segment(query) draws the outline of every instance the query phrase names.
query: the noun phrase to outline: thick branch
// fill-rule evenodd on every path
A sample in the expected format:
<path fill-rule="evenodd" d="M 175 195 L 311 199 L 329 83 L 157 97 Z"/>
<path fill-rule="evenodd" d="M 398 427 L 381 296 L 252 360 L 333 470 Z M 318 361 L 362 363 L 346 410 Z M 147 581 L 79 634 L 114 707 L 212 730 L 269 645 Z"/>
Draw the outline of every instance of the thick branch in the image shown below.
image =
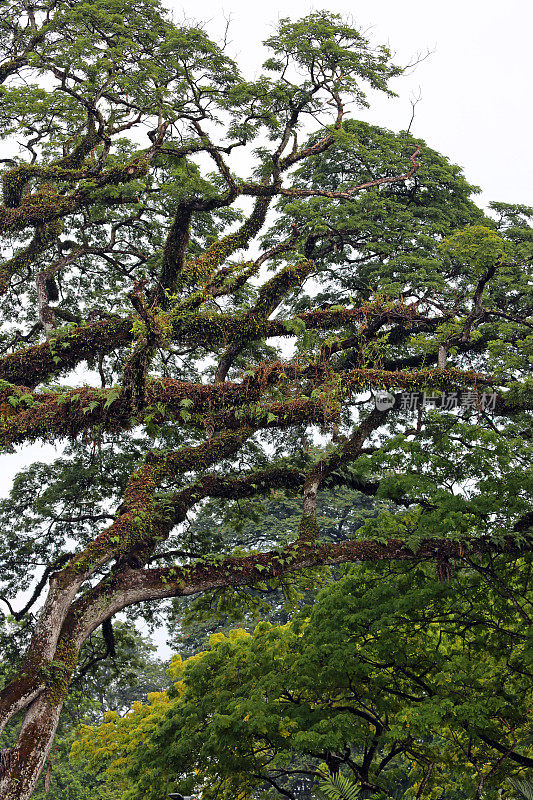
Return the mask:
<path fill-rule="evenodd" d="M 476 555 L 504 553 L 516 555 L 523 551 L 511 537 L 503 544 L 494 542 L 489 539 L 468 540 L 461 542 L 444 539 L 426 539 L 421 542 L 416 553 L 400 539 L 391 539 L 386 544 L 372 540 L 329 543 L 313 546 L 296 543 L 280 551 L 241 557 L 230 557 L 211 566 L 205 562 L 191 567 L 164 567 L 148 570 L 125 570 L 121 576 L 115 576 L 114 585 L 103 603 L 98 595 L 90 594 L 74 604 L 71 613 L 79 620 L 78 635 L 83 641 L 109 616 L 132 604 L 152 599 L 190 595 L 231 586 L 246 586 L 307 568 L 352 562 L 395 560 L 416 562 L 435 561 L 443 557 L 460 560 L 465 554 Z"/>
<path fill-rule="evenodd" d="M 283 384 L 288 380 L 309 380 L 318 388 L 328 381 L 329 373 L 326 365 L 301 365 L 278 362 L 269 367 L 261 364 L 250 378 L 240 383 L 194 384 L 168 379 L 154 380 L 147 383 L 139 406 L 135 409 L 137 422 L 142 422 L 146 414 L 159 423 L 172 419 L 172 426 L 203 427 L 202 414 L 207 412 L 213 417 L 213 430 L 238 429 L 244 422 L 258 428 L 274 428 L 303 422 L 316 423 L 332 421 L 336 414 L 327 409 L 326 396 L 318 403 L 297 396 L 290 400 L 264 403 L 242 413 L 239 409 L 243 406 L 260 400 L 267 387 Z M 32 393 L 25 387 L 11 387 L 0 392 L 0 397 L 31 398 L 33 404 L 4 420 L 0 427 L 0 441 L 6 445 L 41 439 L 48 440 L 75 436 L 98 425 L 109 431 L 128 430 L 131 426 L 131 395 L 120 386 L 101 390 L 85 387 L 69 390 L 63 393 Z M 455 391 L 469 387 L 492 386 L 495 379 L 472 371 L 428 369 L 409 371 L 390 371 L 375 369 L 353 369 L 338 373 L 343 386 L 345 402 L 349 402 L 350 394 L 371 388 L 402 388 L 414 392 L 428 389 Z M 516 406 L 504 396 L 497 395 L 497 413 L 505 414 Z M 186 421 L 180 417 L 183 400 L 189 400 Z M 158 409 L 154 418 L 154 406 Z"/>

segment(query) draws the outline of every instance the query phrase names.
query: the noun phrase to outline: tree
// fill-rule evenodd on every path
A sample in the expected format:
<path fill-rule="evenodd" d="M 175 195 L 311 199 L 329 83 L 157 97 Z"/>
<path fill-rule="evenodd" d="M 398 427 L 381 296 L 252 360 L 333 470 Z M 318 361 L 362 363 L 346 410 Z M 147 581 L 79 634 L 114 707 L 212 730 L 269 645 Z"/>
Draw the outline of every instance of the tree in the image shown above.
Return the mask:
<path fill-rule="evenodd" d="M 252 634 L 240 630 L 212 635 L 209 649 L 182 662 L 177 656 L 172 665 L 175 682 L 168 693 L 153 695 L 149 704 L 137 706 L 123 719 L 111 714 L 100 728 L 84 727 L 72 751 L 93 770 L 106 765 L 109 791 L 129 800 L 160 800 L 176 788 L 187 794 L 209 798 L 309 798 L 329 773 L 343 775 L 365 798 L 447 798 L 482 797 L 496 800 L 508 774 L 522 774 L 531 762 L 531 676 L 524 667 L 531 646 L 518 609 L 531 591 L 530 563 L 517 558 L 512 565 L 497 557 L 493 567 L 509 594 L 503 596 L 481 571 L 460 567 L 449 581 L 437 581 L 431 565 L 352 565 L 342 578 L 320 592 L 317 601 L 284 626 L 261 622 Z"/>
<path fill-rule="evenodd" d="M 121 0 L 25 2 L 2 0 L 1 127 L 12 143 L 11 157 L 3 160 L 0 226 L 5 241 L 0 274 L 4 320 L 0 363 L 2 443 L 7 449 L 37 441 L 65 443 L 54 464 L 35 464 L 18 478 L 4 509 L 3 601 L 16 623 L 13 659 L 20 658 L 0 693 L 0 721 L 22 718 L 16 744 L 2 753 L 0 791 L 7 800 L 29 798 L 48 756 L 81 647 L 95 630 L 126 608 L 156 622 L 158 611 L 145 602 L 267 582 L 274 586 L 292 573 L 346 561 L 434 561 L 442 579 L 449 575 L 453 558 L 488 570 L 493 557 L 530 548 L 531 502 L 528 359 L 531 353 L 531 208 L 498 204 L 494 221 L 475 208 L 462 175 L 420 142 L 370 128 L 343 128 L 344 104 L 365 105 L 364 85 L 388 93 L 388 79 L 400 73 L 385 48 L 372 48 L 361 34 L 336 16 L 320 11 L 294 24 L 284 19 L 267 42 L 271 54 L 259 79 L 246 81 L 226 52 L 200 29 L 174 24 L 154 0 L 143 0 L 132 8 Z M 281 488 L 301 494 L 302 514 L 292 542 L 258 552 L 218 552 L 199 559 L 181 545 L 186 517 L 210 498 L 234 503 Z M 321 543 L 316 518 L 317 490 L 343 485 L 396 504 L 375 520 L 363 539 Z M 402 406 L 401 391 L 462 396 L 464 407 L 412 413 Z M 362 174 L 345 174 L 329 153 L 357 150 Z M 251 149 L 252 176 L 237 177 L 232 162 L 235 153 Z M 392 390 L 397 407 L 375 407 L 369 389 Z M 263 233 L 264 249 L 245 262 L 241 254 Z M 13 597 L 31 584 L 31 597 L 24 609 L 17 609 Z M 326 439 L 318 457 L 308 446 L 318 428 Z M 268 231 L 267 214 L 277 199 L 281 217 Z M 312 276 L 321 293 L 306 297 L 301 286 Z M 279 338 L 294 345 L 290 355 L 275 345 Z M 385 146 L 376 160 L 364 152 L 378 147 Z M 31 610 L 42 596 L 42 607 L 34 619 Z"/>
<path fill-rule="evenodd" d="M 260 619 L 286 624 L 297 607 L 313 603 L 317 588 L 334 577 L 329 570 L 307 570 L 303 573 L 287 575 L 273 586 L 264 581 L 251 586 L 233 587 L 228 591 L 226 587 L 191 598 L 176 598 L 167 624 L 170 632 L 169 643 L 183 658 L 205 648 L 211 634 L 230 631 L 236 625 L 251 631 Z M 253 547 L 264 550 L 284 546 L 291 542 L 301 517 L 301 498 L 293 492 L 289 494 L 280 488 L 271 491 L 270 495 L 232 503 L 213 500 L 205 504 L 183 534 L 182 546 L 200 558 L 211 552 L 234 551 L 247 552 Z M 317 496 L 317 521 L 323 541 L 338 542 L 355 537 L 366 519 L 377 516 L 380 510 L 391 506 L 387 503 L 354 491 L 344 486 L 337 486 L 330 490 L 320 490 Z"/>
<path fill-rule="evenodd" d="M 79 669 L 70 687 L 69 695 L 64 705 L 54 744 L 34 794 L 35 800 L 88 800 L 94 796 L 104 781 L 98 770 L 86 769 L 69 761 L 69 755 L 79 725 L 99 725 L 108 712 L 126 713 L 133 703 L 145 699 L 151 692 L 160 690 L 170 684 L 164 665 L 154 657 L 155 646 L 127 623 L 118 622 L 113 625 L 112 641 L 100 631 L 93 634 L 81 650 Z M 11 746 L 16 743 L 18 725 L 15 718 L 4 730 L 4 743 Z"/>

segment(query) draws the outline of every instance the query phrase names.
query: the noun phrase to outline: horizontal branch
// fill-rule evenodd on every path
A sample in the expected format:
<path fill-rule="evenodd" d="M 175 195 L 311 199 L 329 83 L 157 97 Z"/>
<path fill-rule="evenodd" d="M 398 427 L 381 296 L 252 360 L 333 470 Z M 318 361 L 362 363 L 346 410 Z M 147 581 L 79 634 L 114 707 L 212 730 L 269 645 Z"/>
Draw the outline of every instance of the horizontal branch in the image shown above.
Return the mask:
<path fill-rule="evenodd" d="M 19 205 L 12 207 L 0 205 L 0 232 L 8 232 L 21 231 L 32 226 L 38 226 L 58 220 L 89 206 L 95 202 L 95 193 L 108 186 L 123 185 L 146 175 L 152 157 L 159 145 L 155 145 L 146 151 L 132 158 L 125 164 L 111 168 L 91 177 L 86 186 L 82 185 L 69 195 L 59 193 L 51 183 L 45 183 L 35 192 L 22 197 Z M 64 180 L 64 169 L 57 168 L 56 180 Z M 50 171 L 56 168 L 45 168 L 47 180 L 50 180 Z"/>
<path fill-rule="evenodd" d="M 174 342 L 193 343 L 204 347 L 225 345 L 232 340 L 248 340 L 281 336 L 292 337 L 297 335 L 291 328 L 292 319 L 301 320 L 309 330 L 332 330 L 364 320 L 379 318 L 384 323 L 401 320 L 422 323 L 426 318 L 419 314 L 415 306 L 401 303 L 389 304 L 378 301 L 356 308 L 344 309 L 337 306 L 297 315 L 289 320 L 249 320 L 248 330 L 243 329 L 243 321 L 248 315 L 242 317 L 220 314 L 213 315 L 201 311 L 183 318 L 178 315 L 172 319 L 172 338 Z M 66 372 L 97 353 L 104 354 L 112 352 L 134 340 L 133 327 L 135 317 L 129 316 L 81 324 L 73 329 L 61 330 L 47 342 L 17 351 L 0 358 L 0 379 L 16 385 L 34 386 L 51 377 Z"/>
<path fill-rule="evenodd" d="M 74 603 L 69 616 L 78 620 L 76 627 L 81 643 L 107 618 L 130 605 L 149 600 L 193 595 L 202 592 L 233 586 L 248 586 L 308 568 L 354 562 L 405 561 L 417 562 L 447 559 L 462 559 L 465 555 L 506 554 L 517 556 L 526 551 L 511 538 L 503 543 L 481 538 L 461 542 L 444 539 L 424 539 L 415 552 L 400 539 L 391 539 L 385 543 L 369 540 L 312 545 L 297 543 L 278 551 L 239 557 L 213 558 L 211 563 L 203 561 L 189 567 L 163 567 L 155 569 L 136 570 L 125 568 L 122 574 L 114 576 L 113 586 L 106 595 L 104 603 L 92 592 Z"/>
<path fill-rule="evenodd" d="M 94 358 L 95 354 L 104 354 L 112 352 L 133 341 L 132 325 L 133 317 L 104 320 L 83 324 L 54 336 L 47 342 L 22 349 L 0 358 L 0 379 L 15 385 L 36 386 L 49 378 L 66 372 L 76 367 L 82 361 Z"/>
<path fill-rule="evenodd" d="M 301 321 L 308 330 L 338 330 L 362 322 L 366 327 L 370 321 L 376 333 L 382 326 L 395 322 L 416 330 L 432 330 L 447 319 L 420 314 L 415 304 L 387 303 L 379 300 L 356 308 L 333 307 L 299 314 L 292 318 L 268 320 L 262 315 L 253 316 L 248 312 L 241 317 L 197 311 L 192 315 L 187 307 L 183 315 L 170 313 L 173 342 L 209 348 L 227 347 L 233 342 L 245 344 L 263 338 L 280 337 L 295 338 L 298 334 L 294 328 L 295 320 Z M 135 317 L 131 316 L 81 324 L 73 329 L 61 330 L 47 342 L 20 350 L 0 358 L 0 379 L 16 385 L 35 386 L 53 376 L 64 373 L 97 354 L 108 354 L 134 341 L 133 326 Z M 338 348 L 331 346 L 331 354 Z"/>
<path fill-rule="evenodd" d="M 142 423 L 148 414 L 155 424 L 170 423 L 175 426 L 194 427 L 201 430 L 205 427 L 204 413 L 209 415 L 209 423 L 214 430 L 237 430 L 247 423 L 257 429 L 285 427 L 291 424 L 320 424 L 337 419 L 336 400 L 326 384 L 332 373 L 326 364 L 300 364 L 277 362 L 271 365 L 260 365 L 251 376 L 240 382 L 221 382 L 214 384 L 197 384 L 165 378 L 148 381 L 143 405 L 134 418 L 128 393 L 120 386 L 103 389 L 81 387 L 63 392 L 32 392 L 26 387 L 6 387 L 0 390 L 0 401 L 14 400 L 18 411 L 8 405 L 9 413 L 0 424 L 0 442 L 6 445 L 39 440 L 53 440 L 75 436 L 98 425 L 111 432 L 127 429 Z M 375 388 L 391 389 L 402 388 L 410 391 L 433 390 L 455 390 L 493 385 L 495 379 L 479 373 L 454 369 L 423 369 L 410 371 L 393 371 L 357 368 L 336 373 L 342 387 L 344 401 L 349 402 L 349 394 Z M 258 403 L 267 387 L 304 380 L 310 380 L 313 388 L 323 388 L 322 396 L 317 402 L 296 396 L 283 401 Z M 504 408 L 505 397 L 499 405 Z"/>

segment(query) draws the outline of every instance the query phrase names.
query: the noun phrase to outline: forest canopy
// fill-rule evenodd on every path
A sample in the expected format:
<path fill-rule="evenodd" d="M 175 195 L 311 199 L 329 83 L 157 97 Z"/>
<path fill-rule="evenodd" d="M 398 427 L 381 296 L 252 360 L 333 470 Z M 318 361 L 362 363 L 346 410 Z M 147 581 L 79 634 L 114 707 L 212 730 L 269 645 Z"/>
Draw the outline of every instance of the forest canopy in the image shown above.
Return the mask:
<path fill-rule="evenodd" d="M 34 443 L 53 443 L 57 455 L 22 470 L 0 508 L 3 532 L 0 577 L 2 659 L 0 793 L 7 800 L 29 799 L 47 764 L 68 693 L 105 657 L 114 657 L 119 626 L 140 619 L 154 627 L 180 614 L 179 598 L 197 597 L 197 613 L 247 614 L 262 594 L 282 594 L 297 607 L 303 590 L 325 585 L 323 598 L 338 596 L 335 579 L 367 581 L 383 599 L 377 628 L 401 656 L 406 619 L 421 625 L 420 648 L 433 650 L 427 673 L 388 676 L 378 664 L 364 688 L 373 697 L 385 679 L 408 697 L 401 714 L 412 714 L 416 741 L 399 752 L 421 768 L 417 795 L 429 797 L 447 753 L 444 745 L 433 763 L 426 751 L 438 747 L 432 732 L 451 701 L 442 685 L 448 662 L 467 676 L 458 697 L 478 698 L 480 718 L 445 717 L 478 797 L 502 775 L 533 766 L 524 695 L 531 614 L 531 410 L 533 208 L 496 202 L 483 212 L 460 168 L 408 131 L 396 133 L 356 120 L 357 111 L 401 73 L 387 48 L 373 45 L 355 26 L 328 12 L 314 12 L 300 21 L 282 20 L 265 44 L 270 53 L 259 75 L 249 80 L 226 50 L 198 26 L 176 23 L 157 1 L 94 0 L 0 1 L 0 128 L 6 144 L 1 161 L 0 252 L 0 437 L 5 453 L 21 452 Z M 224 651 L 230 669 L 233 647 L 252 647 L 258 636 L 298 639 L 298 620 L 215 647 L 197 663 L 206 669 Z M 362 730 L 337 732 L 325 744 L 330 760 L 361 757 Z M 374 728 L 376 759 L 399 734 L 400 716 Z M 282 524 L 265 524 L 276 500 L 291 507 Z M 366 791 L 375 757 L 351 770 Z M 343 525 L 338 508 L 359 509 L 357 524 Z M 301 651 L 286 666 L 304 680 Z M 417 706 L 412 684 L 428 678 Z M 501 700 L 483 709 L 489 685 Z M 346 688 L 332 671 L 331 695 Z M 320 507 L 319 497 L 344 497 L 344 501 Z M 431 740 L 420 744 L 423 717 Z"/>
<path fill-rule="evenodd" d="M 436 581 L 434 570 L 427 566 L 354 565 L 284 626 L 261 621 L 252 634 L 240 629 L 210 636 L 209 647 L 183 661 L 176 655 L 169 672 L 175 681 L 168 692 L 149 695 L 149 704 L 136 704 L 127 715 L 107 714 L 101 727 L 83 726 L 72 749 L 75 761 L 101 776 L 102 797 L 156 800 L 175 790 L 201 798 L 316 798 L 321 781 L 335 774 L 344 776 L 367 797 L 413 800 L 417 797 L 457 799 L 480 796 L 487 798 L 514 797 L 508 774 L 527 774 L 528 757 L 509 759 L 497 748 L 502 739 L 528 742 L 531 736 L 531 679 L 522 667 L 531 656 L 531 642 L 520 635 L 524 624 L 517 611 L 474 570 L 462 569 L 448 581 Z M 498 575 L 519 595 L 524 591 L 522 570 L 517 578 L 511 569 Z"/>

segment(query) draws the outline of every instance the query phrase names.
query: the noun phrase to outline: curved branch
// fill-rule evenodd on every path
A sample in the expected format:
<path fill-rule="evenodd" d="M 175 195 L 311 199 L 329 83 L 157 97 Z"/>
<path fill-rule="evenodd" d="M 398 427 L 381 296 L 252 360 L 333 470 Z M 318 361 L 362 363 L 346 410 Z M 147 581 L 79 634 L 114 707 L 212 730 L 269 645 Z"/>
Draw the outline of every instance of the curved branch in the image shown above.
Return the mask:
<path fill-rule="evenodd" d="M 525 552 L 510 536 L 508 541 L 495 543 L 489 539 L 458 541 L 446 539 L 424 539 L 415 553 L 401 539 L 391 539 L 386 543 L 369 540 L 313 545 L 297 542 L 281 550 L 241 557 L 229 556 L 210 565 L 205 562 L 188 567 L 165 567 L 147 570 L 134 570 L 124 567 L 120 574 L 115 574 L 112 587 L 102 585 L 92 590 L 73 604 L 69 618 L 80 644 L 109 616 L 130 605 L 147 600 L 186 596 L 230 586 L 247 586 L 307 568 L 344 563 L 391 560 L 419 562 L 436 560 L 444 554 L 447 558 L 460 560 L 467 554 L 503 553 L 513 556 Z"/>

